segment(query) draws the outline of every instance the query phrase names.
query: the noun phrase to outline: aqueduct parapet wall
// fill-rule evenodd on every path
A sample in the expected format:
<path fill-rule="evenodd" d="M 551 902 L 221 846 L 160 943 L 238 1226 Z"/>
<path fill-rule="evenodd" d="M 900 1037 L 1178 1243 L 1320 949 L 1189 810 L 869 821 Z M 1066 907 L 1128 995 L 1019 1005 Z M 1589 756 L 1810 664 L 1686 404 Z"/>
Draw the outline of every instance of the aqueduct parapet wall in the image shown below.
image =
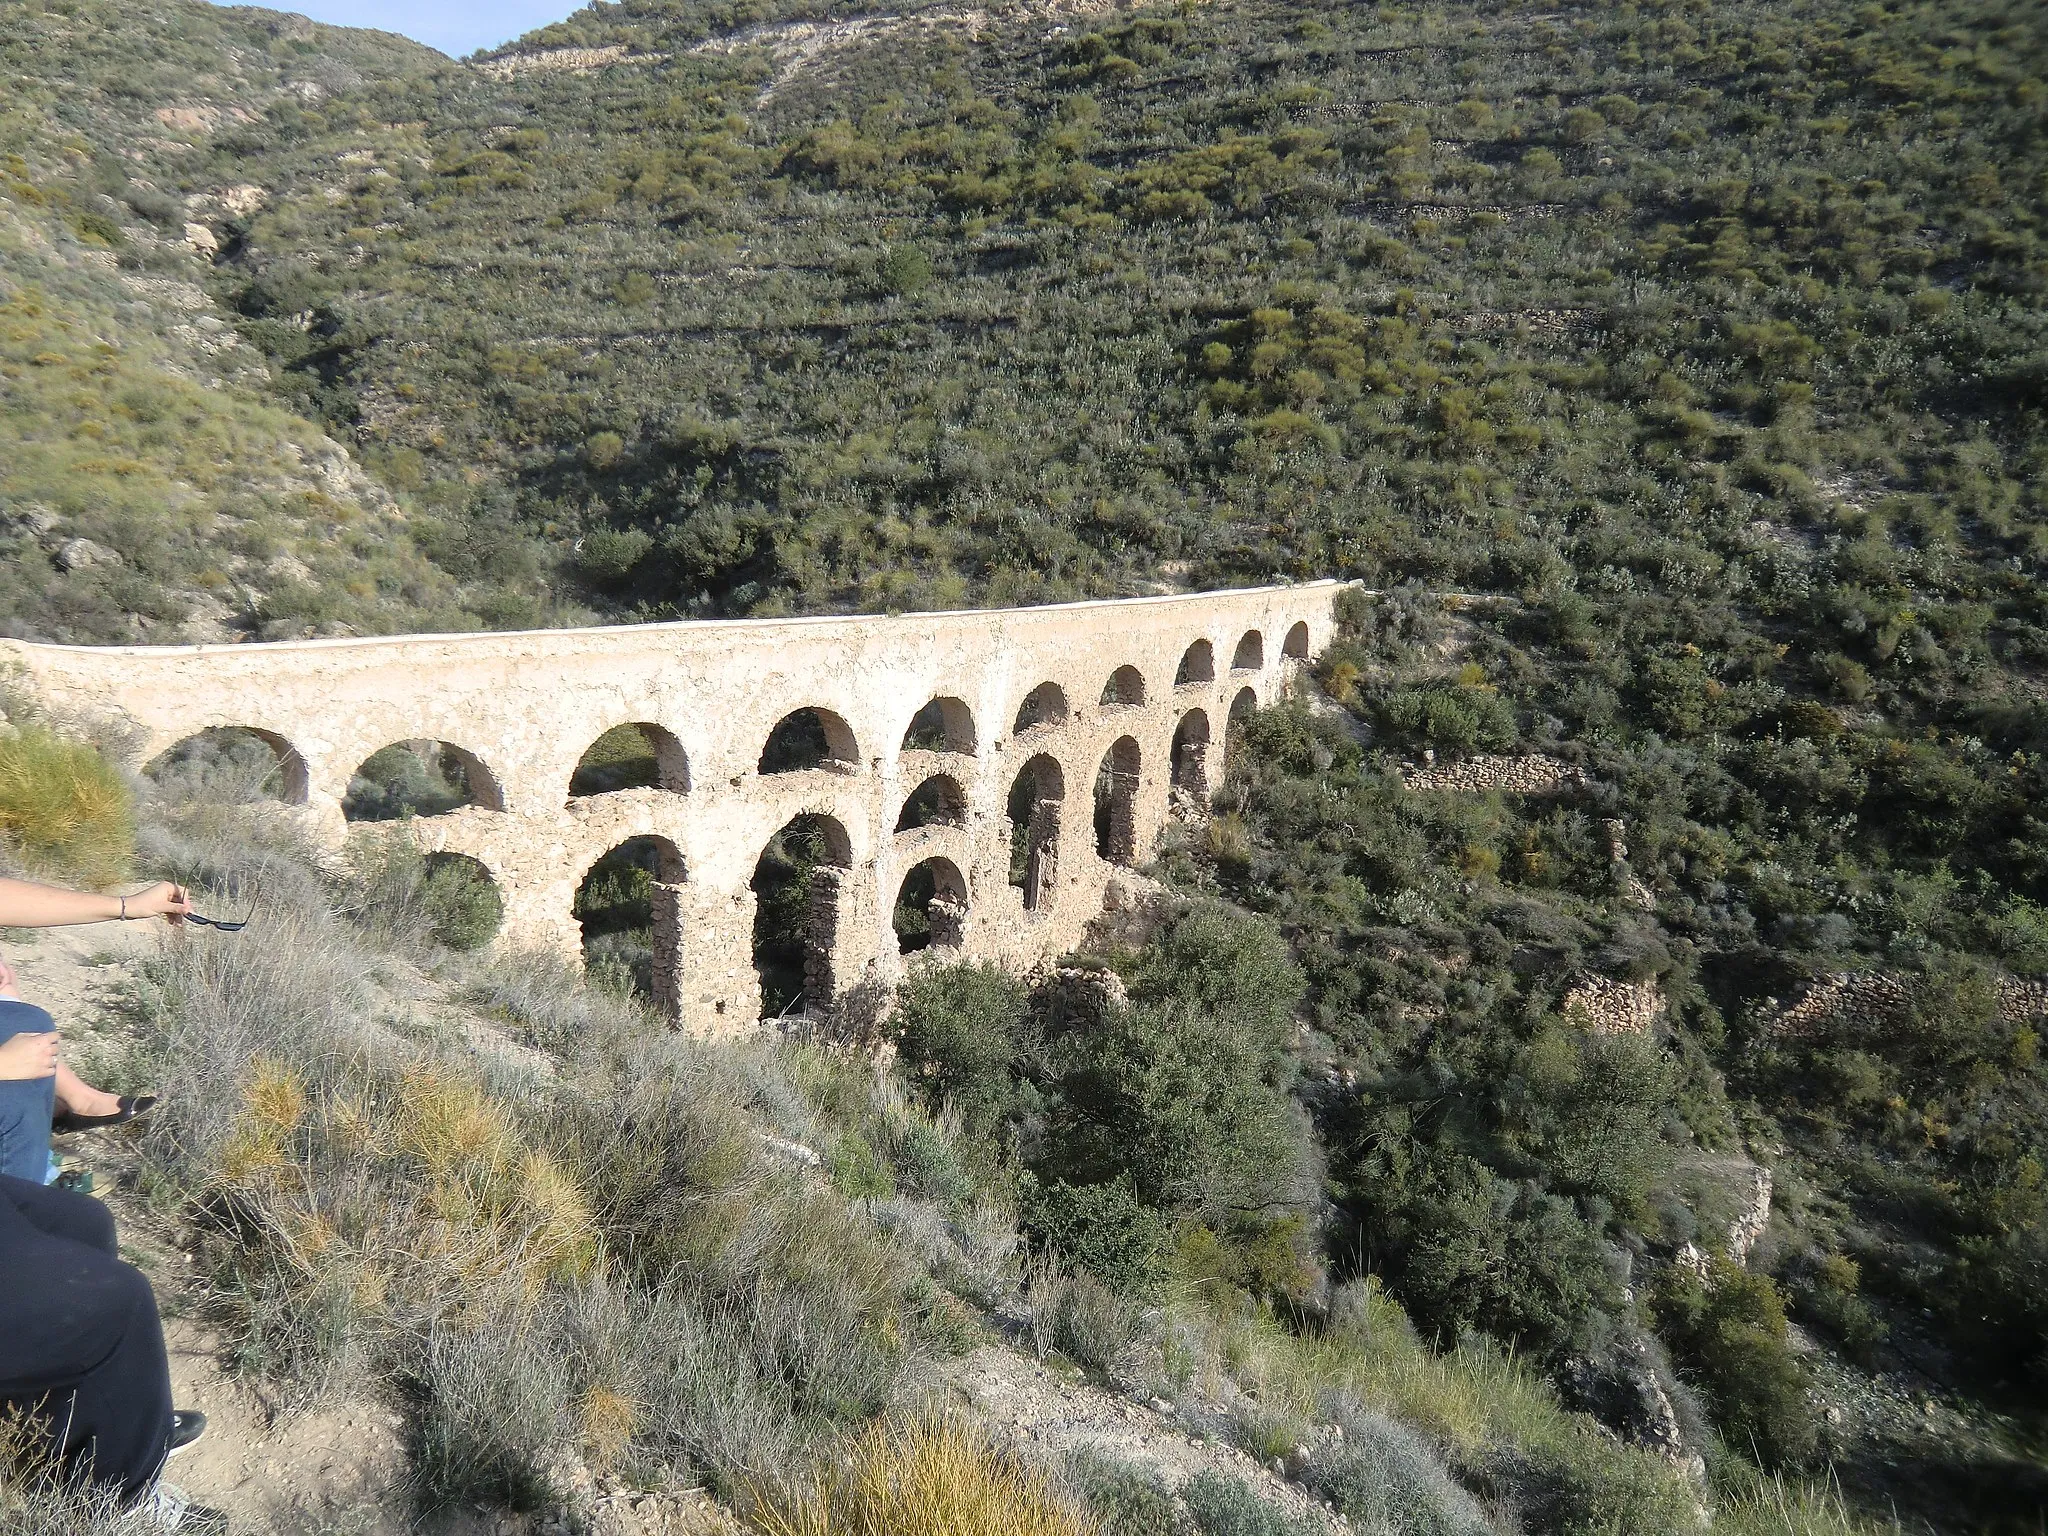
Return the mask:
<path fill-rule="evenodd" d="M 892 985 L 906 964 L 890 919 L 904 875 L 926 859 L 945 859 L 932 927 L 939 952 L 1020 964 L 1073 947 L 1104 906 L 1121 863 L 1145 860 L 1167 820 L 1170 787 L 1213 790 L 1235 705 L 1269 702 L 1331 635 L 1341 582 L 994 611 L 700 622 L 545 631 L 341 639 L 240 646 L 94 648 L 5 643 L 39 693 L 59 709 L 132 721 L 144 761 L 201 730 L 236 726 L 260 733 L 285 762 L 284 794 L 330 846 L 353 834 L 341 811 L 353 774 L 375 752 L 399 741 L 436 740 L 460 749 L 483 803 L 402 823 L 426 851 L 467 854 L 491 872 L 505 905 L 499 942 L 582 953 L 573 904 L 582 877 L 607 851 L 636 836 L 663 840 L 672 867 L 657 874 L 656 988 L 681 1026 L 708 1035 L 752 1026 L 761 1011 L 753 948 L 755 862 L 780 828 L 806 812 L 835 821 L 843 872 L 824 880 L 811 967 L 835 997 L 862 983 Z M 571 797 L 569 783 L 588 746 L 608 729 L 632 722 L 655 728 L 664 785 Z M 761 772 L 763 746 L 779 721 L 803 709 L 820 711 L 840 761 L 788 773 Z M 1022 890 L 1012 883 L 1011 787 L 1034 764 L 1033 852 Z M 939 823 L 896 831 L 907 796 L 940 773 L 961 790 Z M 912 719 L 932 700 L 948 700 L 943 751 L 905 746 Z M 1064 700 L 1065 716 L 1013 730 L 1021 706 L 1049 682 Z M 1098 824 L 1093 790 L 1105 762 L 1113 797 Z"/>

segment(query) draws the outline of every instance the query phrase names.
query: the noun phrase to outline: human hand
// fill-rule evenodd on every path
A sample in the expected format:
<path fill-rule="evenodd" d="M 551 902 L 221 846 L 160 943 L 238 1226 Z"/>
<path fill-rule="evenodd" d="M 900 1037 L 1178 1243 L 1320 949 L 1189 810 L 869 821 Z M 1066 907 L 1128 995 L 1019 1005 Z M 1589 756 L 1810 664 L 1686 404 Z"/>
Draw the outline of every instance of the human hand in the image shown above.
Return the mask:
<path fill-rule="evenodd" d="M 0 1000 L 18 1000 L 18 975 L 6 961 L 0 959 Z"/>
<path fill-rule="evenodd" d="M 130 919 L 163 916 L 176 925 L 193 909 L 189 896 L 182 886 L 166 881 L 157 884 L 139 893 L 125 897 L 125 913 Z"/>
<path fill-rule="evenodd" d="M 0 1081 L 24 1081 L 54 1077 L 58 1063 L 58 1034 L 52 1030 L 18 1033 L 0 1044 Z"/>

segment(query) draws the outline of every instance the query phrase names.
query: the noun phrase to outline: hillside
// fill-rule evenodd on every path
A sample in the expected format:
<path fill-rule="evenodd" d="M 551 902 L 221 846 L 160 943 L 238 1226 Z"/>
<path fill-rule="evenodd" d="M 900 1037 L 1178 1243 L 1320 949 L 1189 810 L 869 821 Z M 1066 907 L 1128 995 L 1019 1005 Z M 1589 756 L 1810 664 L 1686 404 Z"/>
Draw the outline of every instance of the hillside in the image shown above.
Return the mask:
<path fill-rule="evenodd" d="M 1730 562 L 1755 567 L 1753 607 L 1802 541 L 1906 542 L 1998 569 L 2028 556 L 2040 401 L 2040 35 L 2017 6 L 1862 8 L 1823 4 L 1605 9 L 1201 6 L 1152 17 L 1028 6 L 815 22 L 794 11 L 630 4 L 585 11 L 481 68 L 453 68 L 391 46 L 297 41 L 336 81 L 269 79 L 257 122 L 193 120 L 175 152 L 135 127 L 202 97 L 175 69 L 135 81 L 130 109 L 82 115 L 75 129 L 188 194 L 260 185 L 261 207 L 199 209 L 225 245 L 209 283 L 274 370 L 280 395 L 342 437 L 416 513 L 424 549 L 460 581 L 496 592 L 503 622 L 546 622 L 544 585 L 618 616 L 979 602 L 1309 572 L 1541 592 L 1568 576 L 1694 594 Z M 109 59 L 187 29 L 190 7 L 98 13 Z M 49 35 L 14 46 L 54 81 L 79 68 Z"/>
<path fill-rule="evenodd" d="M 834 1196 L 926 1266 L 873 1313 L 939 1353 L 957 1345 L 933 1282 L 995 1326 L 1029 1272 L 999 1301 L 947 1266 L 969 1210 L 1075 1269 L 1039 1344 L 1113 1384 L 1136 1350 L 1166 1401 L 1185 1345 L 1226 1401 L 1190 1397 L 1180 1423 L 1296 1472 L 1327 1503 L 1452 1476 L 1435 1515 L 1528 1532 L 1685 1529 L 1696 1492 L 1723 1530 L 2030 1532 L 2048 1515 L 2048 1076 L 2039 1047 L 2048 1016 L 2048 611 L 2048 29 L 2019 1 L 1329 5 L 1238 0 L 1121 10 L 1080 0 L 1002 5 L 603 4 L 474 62 L 246 9 L 37 0 L 0 17 L 12 158 L 0 191 L 0 624 L 36 638 L 237 637 L 979 604 L 1334 574 L 1368 582 L 1304 693 L 1232 739 L 1228 783 L 1167 842 L 1156 868 L 1196 915 L 1133 951 L 1086 958 L 1129 982 L 1128 1004 L 1083 1006 L 966 968 L 931 973 L 898 1020 L 901 1070 L 855 1089 L 800 1054 L 788 1060 L 828 1154 Z M 689 1417 L 628 1436 L 639 1465 L 743 1490 L 749 1469 Z M 1378 1481 L 1302 1472 L 1360 1406 L 1400 1421 Z M 853 1432 L 881 1394 L 793 1408 L 809 1429 Z M 508 1463 L 546 1482 L 552 1419 Z M 905 1225 L 874 1215 L 901 1189 L 940 1209 Z M 429 1336 L 375 1324 L 387 1360 Z"/>
<path fill-rule="evenodd" d="M 407 509 L 360 465 L 352 433 L 309 418 L 278 390 L 272 369 L 208 286 L 220 245 L 207 226 L 252 214 L 271 194 L 244 174 L 205 175 L 212 135 L 260 123 L 281 102 L 313 102 L 376 78 L 446 63 L 403 39 L 317 27 L 296 18 L 191 5 L 160 8 L 26 5 L 0 18 L 0 64 L 10 82 L 0 121 L 0 545 L 0 626 L 13 635 L 95 642 L 297 636 L 341 625 L 368 631 L 483 625 L 492 609 L 422 553 Z"/>

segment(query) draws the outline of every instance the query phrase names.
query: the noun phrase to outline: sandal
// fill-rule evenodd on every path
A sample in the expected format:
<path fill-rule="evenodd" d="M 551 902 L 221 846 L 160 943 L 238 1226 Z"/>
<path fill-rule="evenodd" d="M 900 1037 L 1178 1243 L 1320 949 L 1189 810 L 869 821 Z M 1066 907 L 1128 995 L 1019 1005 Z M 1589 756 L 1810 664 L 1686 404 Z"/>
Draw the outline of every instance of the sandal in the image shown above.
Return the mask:
<path fill-rule="evenodd" d="M 123 1096 L 118 1099 L 117 1111 L 111 1114 L 93 1116 L 79 1115 L 66 1110 L 52 1116 L 51 1134 L 72 1134 L 124 1124 L 147 1112 L 158 1103 L 157 1095 L 131 1096 Z"/>

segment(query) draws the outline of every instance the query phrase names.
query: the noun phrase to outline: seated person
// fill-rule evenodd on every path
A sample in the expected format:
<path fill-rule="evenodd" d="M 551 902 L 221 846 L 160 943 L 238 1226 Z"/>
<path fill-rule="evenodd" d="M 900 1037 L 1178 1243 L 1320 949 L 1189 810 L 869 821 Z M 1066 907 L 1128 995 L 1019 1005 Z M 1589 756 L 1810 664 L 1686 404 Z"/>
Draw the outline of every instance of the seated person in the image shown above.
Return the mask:
<path fill-rule="evenodd" d="M 147 1520 L 143 1530 L 212 1523 L 213 1512 L 188 1509 L 185 1496 L 159 1481 L 167 1457 L 200 1437 L 205 1417 L 172 1409 L 168 1364 L 156 1301 L 147 1279 L 119 1259 L 113 1216 L 94 1198 L 0 1175 L 0 1409 L 26 1413 L 41 1429 L 64 1474 L 109 1494 Z"/>
<path fill-rule="evenodd" d="M 40 1426 L 66 1474 L 114 1496 L 138 1517 L 138 1532 L 222 1525 L 218 1513 L 194 1507 L 159 1476 L 168 1455 L 195 1441 L 205 1427 L 204 1415 L 172 1409 L 167 1358 L 154 1293 L 140 1272 L 119 1260 L 113 1218 L 103 1205 L 87 1196 L 46 1187 L 48 1119 L 39 1138 L 31 1118 L 20 1121 L 24 1147 L 9 1149 L 24 1167 L 41 1160 L 29 1179 L 0 1172 L 0 1409 L 24 1412 Z M 134 897 L 100 896 L 0 878 L 0 926 L 32 927 L 162 916 L 176 923 L 190 908 L 184 890 L 166 881 Z M 20 1089 L 48 1113 L 59 1075 L 56 1034 L 45 1012 L 12 1001 L 9 1035 L 0 1042 L 0 1090 Z"/>

